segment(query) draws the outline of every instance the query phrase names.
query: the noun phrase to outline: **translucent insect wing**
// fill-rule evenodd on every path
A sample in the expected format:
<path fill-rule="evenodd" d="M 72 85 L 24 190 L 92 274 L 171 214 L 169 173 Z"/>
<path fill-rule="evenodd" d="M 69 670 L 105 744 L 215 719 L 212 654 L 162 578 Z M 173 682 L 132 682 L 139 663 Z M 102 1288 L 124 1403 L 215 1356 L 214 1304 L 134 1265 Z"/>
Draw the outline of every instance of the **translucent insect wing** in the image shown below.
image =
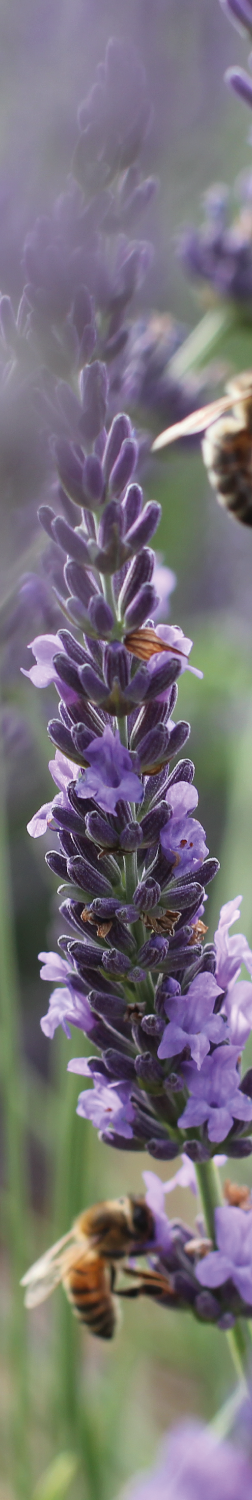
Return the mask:
<path fill-rule="evenodd" d="M 234 395 L 223 397 L 195 411 L 179 422 L 160 433 L 154 441 L 152 445 L 152 451 L 154 452 L 176 441 L 185 436 L 195 435 L 206 430 L 212 424 L 223 414 L 234 406 Z M 241 400 L 244 400 L 244 392 L 241 396 Z"/>
<path fill-rule="evenodd" d="M 46 1299 L 54 1289 L 61 1279 L 62 1273 L 62 1252 L 71 1242 L 75 1236 L 72 1229 L 49 1249 L 31 1266 L 22 1279 L 20 1285 L 28 1289 L 25 1293 L 25 1305 L 31 1307 Z"/>

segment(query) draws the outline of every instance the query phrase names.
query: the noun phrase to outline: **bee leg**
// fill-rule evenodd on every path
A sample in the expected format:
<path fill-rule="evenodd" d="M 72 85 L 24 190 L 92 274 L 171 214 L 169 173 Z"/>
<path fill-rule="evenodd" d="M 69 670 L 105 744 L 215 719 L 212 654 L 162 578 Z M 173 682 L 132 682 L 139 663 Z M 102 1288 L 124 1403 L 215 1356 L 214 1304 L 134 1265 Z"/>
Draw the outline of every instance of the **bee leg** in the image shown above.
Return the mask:
<path fill-rule="evenodd" d="M 139 1272 L 125 1266 L 125 1274 L 134 1276 L 138 1281 L 138 1286 L 120 1291 L 120 1296 L 129 1297 L 133 1298 L 144 1294 L 157 1300 L 167 1300 L 169 1304 L 170 1298 L 175 1295 L 170 1278 L 158 1272 L 146 1271 Z"/>

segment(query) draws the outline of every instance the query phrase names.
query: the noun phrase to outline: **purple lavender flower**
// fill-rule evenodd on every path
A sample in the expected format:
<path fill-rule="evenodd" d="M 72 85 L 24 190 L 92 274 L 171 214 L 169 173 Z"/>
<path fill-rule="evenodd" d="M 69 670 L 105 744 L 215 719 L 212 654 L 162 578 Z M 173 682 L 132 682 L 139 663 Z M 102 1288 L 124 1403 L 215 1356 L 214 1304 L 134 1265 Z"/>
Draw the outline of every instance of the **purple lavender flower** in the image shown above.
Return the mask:
<path fill-rule="evenodd" d="M 224 1038 L 224 1022 L 221 1016 L 212 1014 L 217 997 L 221 992 L 213 975 L 207 973 L 197 975 L 184 997 L 168 998 L 164 1003 L 164 1010 L 169 1019 L 169 1024 L 165 1027 L 158 1051 L 158 1058 L 174 1057 L 188 1047 L 199 1070 L 210 1047 L 210 1042 L 221 1043 Z"/>
<path fill-rule="evenodd" d="M 69 780 L 74 780 L 78 772 L 75 764 L 62 755 L 60 751 L 56 750 L 55 760 L 49 762 L 49 769 L 54 781 L 60 790 L 60 794 L 41 807 L 28 823 L 27 828 L 31 837 L 36 838 L 42 836 L 50 825 L 52 821 L 54 811 L 68 805 L 67 791 Z"/>
<path fill-rule="evenodd" d="M 213 1288 L 220 1286 L 230 1278 L 245 1303 L 252 1304 L 252 1211 L 246 1212 L 239 1207 L 223 1206 L 215 1210 L 216 1239 L 218 1248 L 205 1256 L 203 1261 L 197 1266 L 197 1276 L 202 1286 Z"/>
<path fill-rule="evenodd" d="M 90 1119 L 101 1134 L 106 1129 L 116 1129 L 124 1138 L 132 1137 L 133 1133 L 132 1126 L 134 1119 L 134 1110 L 130 1096 L 130 1085 L 122 1081 L 110 1083 L 101 1081 L 100 1073 L 92 1074 L 93 1084 L 93 1089 L 84 1091 L 79 1097 L 77 1111 L 82 1117 Z M 88 1066 L 85 1059 L 81 1068 L 81 1059 L 73 1059 L 68 1066 L 70 1071 L 88 1073 Z"/>
<path fill-rule="evenodd" d="M 233 1044 L 243 1048 L 249 1037 L 252 1025 L 252 983 L 245 980 L 238 982 L 242 963 L 252 976 L 252 954 L 244 934 L 229 935 L 229 927 L 240 918 L 239 906 L 242 899 L 241 895 L 231 902 L 227 903 L 221 910 L 218 928 L 215 934 L 215 944 L 217 960 L 216 967 L 216 976 L 225 994 L 223 1002 L 223 1008 L 228 1019 L 230 1036 Z"/>
<path fill-rule="evenodd" d="M 140 803 L 143 799 L 143 788 L 140 781 L 133 768 L 132 758 L 120 739 L 119 731 L 114 735 L 110 727 L 105 727 L 103 736 L 94 738 L 88 746 L 87 757 L 90 763 L 90 768 L 77 782 L 76 790 L 78 798 L 84 800 L 91 797 L 102 810 L 113 813 L 119 800 L 126 800 L 130 802 Z"/>
<path fill-rule="evenodd" d="M 197 1126 L 207 1122 L 210 1141 L 221 1141 L 227 1136 L 233 1125 L 233 1120 L 248 1121 L 252 1119 L 252 1101 L 240 1090 L 237 1069 L 238 1049 L 231 1045 L 227 1047 L 221 1043 L 210 1056 L 206 1057 L 199 1072 L 194 1063 L 184 1063 L 181 1068 L 190 1091 L 190 1096 L 178 1123 L 187 1128 L 193 1125 Z"/>
<path fill-rule="evenodd" d="M 238 1500 L 242 1494 L 243 1500 L 250 1500 L 252 1477 L 252 1467 L 248 1457 L 231 1442 L 220 1442 L 212 1430 L 191 1419 L 183 1421 L 163 1438 L 159 1448 L 157 1460 L 151 1471 L 143 1471 L 131 1479 L 118 1500 L 202 1500 L 203 1493 L 206 1500 Z"/>

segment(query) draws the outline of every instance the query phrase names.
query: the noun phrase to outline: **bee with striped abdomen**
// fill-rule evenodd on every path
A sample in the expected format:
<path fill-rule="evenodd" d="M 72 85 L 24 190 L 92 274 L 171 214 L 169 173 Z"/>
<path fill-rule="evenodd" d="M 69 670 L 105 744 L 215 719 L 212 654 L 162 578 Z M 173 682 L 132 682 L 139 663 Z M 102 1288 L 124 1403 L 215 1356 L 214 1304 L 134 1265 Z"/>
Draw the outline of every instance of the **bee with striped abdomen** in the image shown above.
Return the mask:
<path fill-rule="evenodd" d="M 207 469 L 210 483 L 215 491 L 217 500 L 232 516 L 243 524 L 252 527 L 252 371 L 246 371 L 230 379 L 227 385 L 227 395 L 202 408 L 160 434 L 153 443 L 153 452 L 183 437 L 202 432 L 206 433 L 202 445 L 203 458 Z M 232 407 L 233 416 L 226 416 Z"/>
<path fill-rule="evenodd" d="M 24 1276 L 21 1283 L 25 1288 L 25 1303 L 27 1307 L 33 1307 L 45 1300 L 61 1282 L 77 1317 L 88 1327 L 91 1333 L 105 1339 L 113 1338 L 118 1320 L 118 1299 L 115 1293 L 117 1263 L 124 1260 L 127 1254 L 140 1254 L 154 1238 L 155 1230 L 153 1215 L 143 1199 L 129 1195 L 115 1200 L 108 1200 L 95 1205 L 81 1214 L 74 1223 L 70 1231 L 41 1257 Z"/>

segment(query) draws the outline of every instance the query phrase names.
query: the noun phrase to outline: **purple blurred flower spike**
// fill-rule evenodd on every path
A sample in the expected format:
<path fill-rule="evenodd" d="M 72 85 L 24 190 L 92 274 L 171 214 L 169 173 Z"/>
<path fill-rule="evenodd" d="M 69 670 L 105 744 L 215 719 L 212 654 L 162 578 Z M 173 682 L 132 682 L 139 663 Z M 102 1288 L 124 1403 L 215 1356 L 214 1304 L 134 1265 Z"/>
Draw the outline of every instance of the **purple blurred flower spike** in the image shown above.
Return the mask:
<path fill-rule="evenodd" d="M 82 422 L 82 430 L 84 435 L 87 440 L 92 441 L 97 437 L 104 425 L 106 419 L 108 388 L 108 378 L 105 364 L 95 360 L 92 365 L 84 367 L 80 379 L 80 391 L 83 411 Z"/>

